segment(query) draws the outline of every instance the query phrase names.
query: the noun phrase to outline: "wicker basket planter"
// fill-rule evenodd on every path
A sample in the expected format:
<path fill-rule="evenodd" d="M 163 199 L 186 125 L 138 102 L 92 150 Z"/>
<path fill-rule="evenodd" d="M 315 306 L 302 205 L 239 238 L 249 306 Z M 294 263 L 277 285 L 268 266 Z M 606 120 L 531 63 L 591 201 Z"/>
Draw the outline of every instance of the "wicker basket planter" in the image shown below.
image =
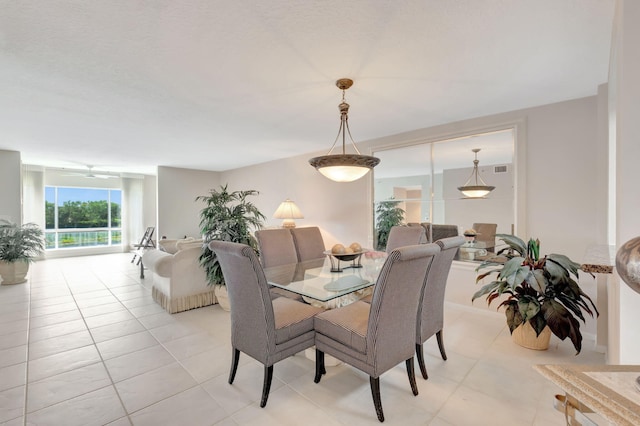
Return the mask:
<path fill-rule="evenodd" d="M 230 306 L 228 294 L 227 289 L 225 285 L 214 285 L 214 291 L 215 295 L 220 306 L 224 311 L 230 312 Z"/>
<path fill-rule="evenodd" d="M 551 334 L 551 330 L 547 325 L 543 330 L 538 337 L 535 331 L 528 321 L 516 327 L 512 334 L 512 340 L 519 345 L 526 348 L 536 350 L 547 350 L 549 346 Z"/>

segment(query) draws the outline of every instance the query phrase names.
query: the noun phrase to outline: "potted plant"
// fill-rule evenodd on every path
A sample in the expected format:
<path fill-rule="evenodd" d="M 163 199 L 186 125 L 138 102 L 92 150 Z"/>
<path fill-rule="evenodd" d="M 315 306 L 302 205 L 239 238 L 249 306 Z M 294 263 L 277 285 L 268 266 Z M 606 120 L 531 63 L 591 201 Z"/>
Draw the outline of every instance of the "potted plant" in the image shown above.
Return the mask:
<path fill-rule="evenodd" d="M 2 279 L 2 284 L 18 284 L 26 281 L 29 265 L 35 258 L 43 253 L 44 247 L 43 232 L 36 224 L 30 223 L 20 225 L 4 220 L 0 220 L 0 276 Z"/>
<path fill-rule="evenodd" d="M 390 229 L 394 226 L 400 225 L 404 218 L 405 211 L 399 207 L 400 201 L 388 200 L 390 201 L 383 201 L 379 203 L 376 209 L 376 250 L 383 251 L 386 249 Z"/>
<path fill-rule="evenodd" d="M 250 231 L 261 228 L 265 217 L 253 203 L 246 198 L 260 194 L 257 190 L 228 191 L 228 185 L 223 185 L 219 190 L 211 189 L 208 195 L 196 197 L 196 201 L 201 201 L 205 203 L 205 207 L 200 211 L 200 230 L 204 240 L 203 250 L 199 260 L 201 266 L 205 269 L 208 283 L 215 286 L 216 295 L 223 309 L 229 310 L 224 277 L 216 255 L 208 248 L 208 243 L 213 240 L 220 240 L 246 244 L 257 250 L 257 242 Z"/>
<path fill-rule="evenodd" d="M 582 340 L 579 319 L 585 322 L 584 311 L 592 316 L 599 315 L 598 311 L 591 298 L 582 291 L 577 281 L 581 266 L 563 255 L 550 254 L 541 258 L 539 252 L 540 244 L 539 240 L 530 239 L 527 243 L 514 235 L 498 234 L 495 236 L 505 242 L 507 247 L 499 251 L 497 255 L 483 262 L 477 267 L 476 272 L 490 267 L 489 271 L 478 275 L 476 283 L 492 274 L 497 274 L 496 279 L 485 285 L 473 295 L 472 301 L 486 294 L 488 304 L 503 295 L 509 295 L 497 308 L 504 306 L 508 326 L 516 342 L 526 347 L 532 347 L 527 342 L 527 330 L 536 337 L 547 334 L 546 346 L 533 343 L 533 349 L 547 349 L 551 332 L 562 340 L 569 337 L 578 354 L 581 350 Z"/>

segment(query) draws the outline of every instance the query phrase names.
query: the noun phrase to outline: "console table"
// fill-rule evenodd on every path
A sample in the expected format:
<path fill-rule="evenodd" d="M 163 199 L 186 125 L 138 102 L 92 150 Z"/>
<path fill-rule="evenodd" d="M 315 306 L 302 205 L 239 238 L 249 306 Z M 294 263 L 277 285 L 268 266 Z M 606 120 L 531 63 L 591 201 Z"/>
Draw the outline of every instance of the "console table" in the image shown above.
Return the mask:
<path fill-rule="evenodd" d="M 562 402 L 555 407 L 565 413 L 568 424 L 589 424 L 587 418 L 581 413 L 594 413 L 614 425 L 625 426 L 635 426 L 640 425 L 640 391 L 636 386 L 636 379 L 640 374 L 640 365 L 534 365 L 534 369 L 558 386 L 565 392 L 565 396 L 557 395 L 556 400 Z"/>

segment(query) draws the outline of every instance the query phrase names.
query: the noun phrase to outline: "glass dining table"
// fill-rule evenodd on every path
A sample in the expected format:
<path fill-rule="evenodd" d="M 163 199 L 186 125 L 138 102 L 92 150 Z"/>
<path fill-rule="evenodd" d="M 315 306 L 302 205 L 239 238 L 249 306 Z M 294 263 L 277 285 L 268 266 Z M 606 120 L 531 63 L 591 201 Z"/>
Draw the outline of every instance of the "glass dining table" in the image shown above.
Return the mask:
<path fill-rule="evenodd" d="M 386 254 L 378 252 L 364 253 L 358 261 L 344 263 L 340 272 L 332 272 L 332 263 L 330 257 L 315 259 L 293 264 L 288 264 L 265 268 L 264 272 L 268 282 L 272 286 L 286 290 L 302 296 L 307 303 L 329 309 L 347 305 L 370 294 L 384 263 Z"/>

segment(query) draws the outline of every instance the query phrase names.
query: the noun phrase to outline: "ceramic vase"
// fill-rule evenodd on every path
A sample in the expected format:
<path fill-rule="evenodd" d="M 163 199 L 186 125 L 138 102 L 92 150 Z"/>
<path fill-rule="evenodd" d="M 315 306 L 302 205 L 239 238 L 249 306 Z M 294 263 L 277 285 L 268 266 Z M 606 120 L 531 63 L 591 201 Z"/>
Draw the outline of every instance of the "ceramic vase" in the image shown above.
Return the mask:
<path fill-rule="evenodd" d="M 0 261 L 0 276 L 2 279 L 1 285 L 9 285 L 22 283 L 26 282 L 26 276 L 28 272 L 29 267 L 29 263 L 22 261 L 8 262 L 4 261 Z"/>

